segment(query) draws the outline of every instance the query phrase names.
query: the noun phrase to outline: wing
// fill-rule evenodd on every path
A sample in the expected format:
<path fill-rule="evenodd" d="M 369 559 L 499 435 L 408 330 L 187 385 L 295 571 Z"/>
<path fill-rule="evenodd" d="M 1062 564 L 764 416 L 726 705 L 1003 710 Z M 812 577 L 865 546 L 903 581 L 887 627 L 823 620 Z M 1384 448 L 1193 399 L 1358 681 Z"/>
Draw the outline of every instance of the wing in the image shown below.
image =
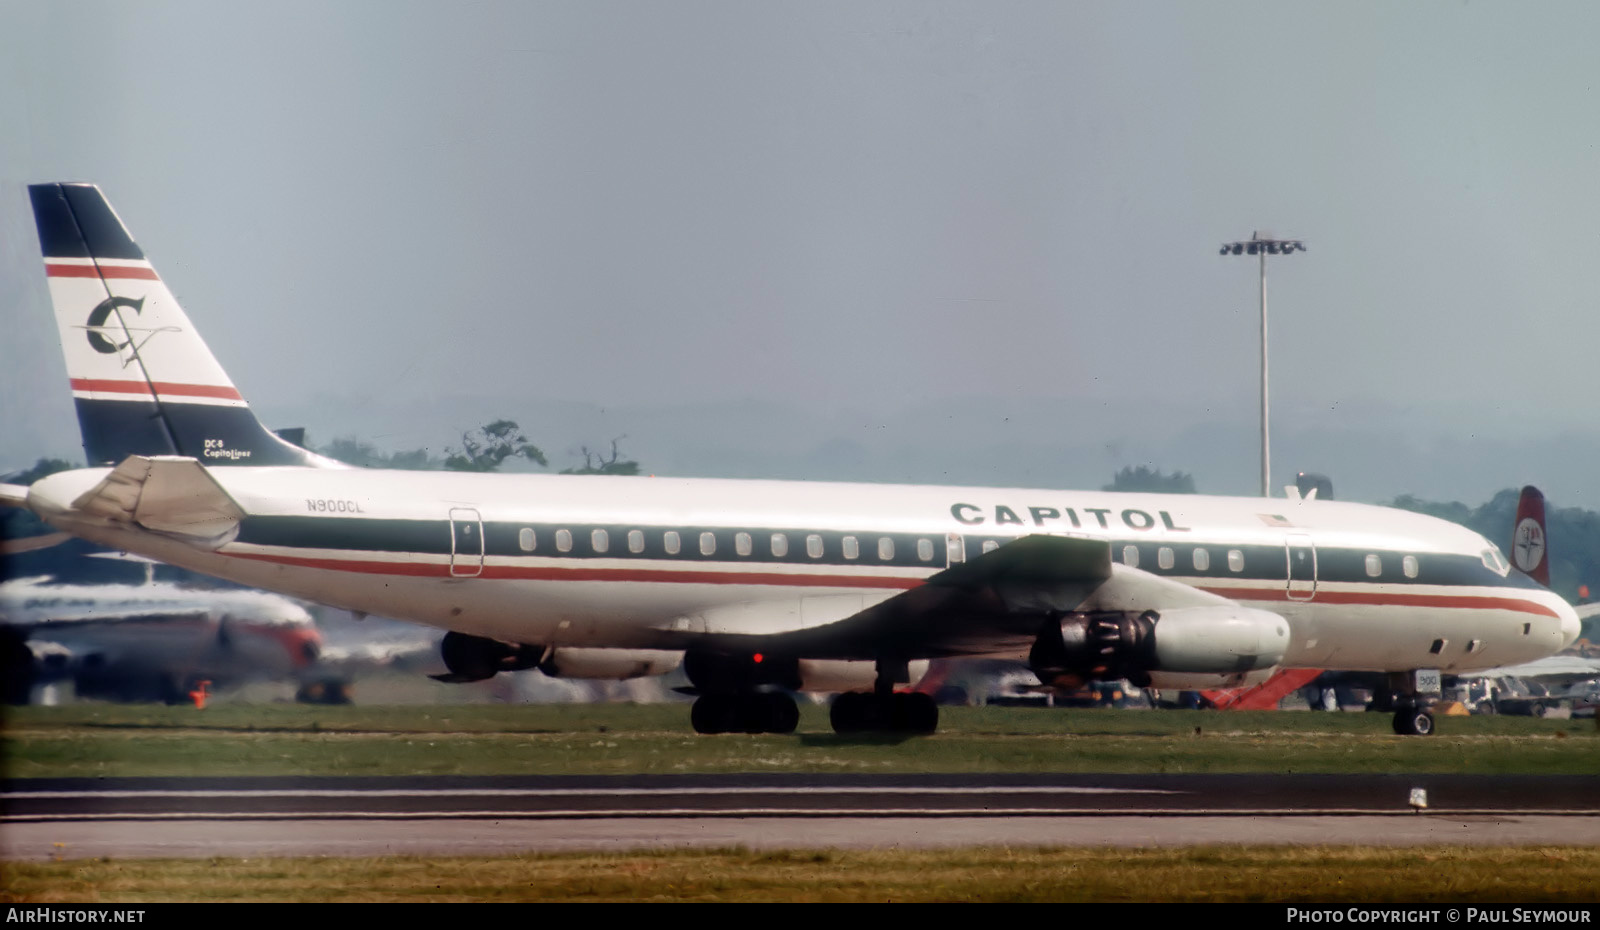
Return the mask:
<path fill-rule="evenodd" d="M 722 610 L 706 618 L 705 633 L 732 649 L 745 649 L 756 639 L 762 648 L 808 658 L 871 658 L 890 652 L 912 659 L 979 655 L 1026 656 L 1045 624 L 1061 612 L 1101 610 L 1134 611 L 1233 605 L 1230 600 L 1111 561 L 1110 543 L 1102 539 L 1031 535 L 931 576 L 924 584 L 872 605 L 857 597 L 812 598 L 795 605 L 753 604 Z"/>

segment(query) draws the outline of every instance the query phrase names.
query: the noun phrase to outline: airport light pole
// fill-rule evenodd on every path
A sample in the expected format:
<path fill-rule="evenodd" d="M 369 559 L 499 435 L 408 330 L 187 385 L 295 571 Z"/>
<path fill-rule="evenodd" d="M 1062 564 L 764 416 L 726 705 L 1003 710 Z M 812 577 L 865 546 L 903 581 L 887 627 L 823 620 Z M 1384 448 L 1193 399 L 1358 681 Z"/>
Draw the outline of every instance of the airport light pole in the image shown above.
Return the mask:
<path fill-rule="evenodd" d="M 1266 275 L 1266 260 L 1268 255 L 1288 255 L 1296 251 L 1306 251 L 1305 245 L 1297 240 L 1283 240 L 1263 236 L 1256 230 L 1250 240 L 1222 244 L 1220 255 L 1246 255 L 1259 256 L 1260 282 L 1260 337 L 1261 371 L 1260 397 L 1261 437 L 1261 496 L 1270 497 L 1269 402 L 1268 397 L 1268 329 Z"/>

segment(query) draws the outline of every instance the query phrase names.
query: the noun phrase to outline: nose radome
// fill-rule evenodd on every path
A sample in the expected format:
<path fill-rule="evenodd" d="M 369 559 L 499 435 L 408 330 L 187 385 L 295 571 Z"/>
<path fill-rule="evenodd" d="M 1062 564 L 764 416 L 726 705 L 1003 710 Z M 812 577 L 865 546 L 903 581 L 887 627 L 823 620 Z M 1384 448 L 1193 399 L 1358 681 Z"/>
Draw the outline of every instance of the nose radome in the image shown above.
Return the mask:
<path fill-rule="evenodd" d="M 1562 635 L 1562 648 L 1564 649 L 1573 644 L 1579 637 L 1581 630 L 1581 622 L 1577 612 L 1574 608 L 1563 603 L 1560 607 L 1561 620 L 1560 627 Z"/>

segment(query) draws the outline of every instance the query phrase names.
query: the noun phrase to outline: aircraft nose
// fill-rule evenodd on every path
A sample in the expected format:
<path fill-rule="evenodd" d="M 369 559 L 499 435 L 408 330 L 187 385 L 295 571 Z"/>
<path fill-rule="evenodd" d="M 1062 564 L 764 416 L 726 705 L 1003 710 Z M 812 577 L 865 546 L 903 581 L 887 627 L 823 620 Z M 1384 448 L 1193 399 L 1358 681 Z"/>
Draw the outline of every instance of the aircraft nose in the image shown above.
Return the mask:
<path fill-rule="evenodd" d="M 1562 648 L 1564 649 L 1572 645 L 1579 637 L 1581 630 L 1581 624 L 1580 619 L 1575 609 L 1563 603 L 1561 607 L 1561 622 L 1560 627 L 1562 635 Z"/>

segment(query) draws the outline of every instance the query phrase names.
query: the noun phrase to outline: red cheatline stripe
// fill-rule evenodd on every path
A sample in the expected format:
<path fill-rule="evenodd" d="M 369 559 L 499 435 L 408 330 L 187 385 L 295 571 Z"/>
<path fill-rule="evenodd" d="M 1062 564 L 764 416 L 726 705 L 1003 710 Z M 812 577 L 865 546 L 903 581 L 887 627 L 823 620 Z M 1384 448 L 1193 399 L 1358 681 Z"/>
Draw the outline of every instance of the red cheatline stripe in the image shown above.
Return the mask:
<path fill-rule="evenodd" d="M 1299 597 L 1291 599 L 1283 588 L 1200 588 L 1211 593 L 1234 600 L 1251 601 L 1283 601 L 1292 603 L 1341 604 L 1358 604 L 1382 606 L 1407 606 L 1441 608 L 1486 609 L 1498 609 L 1559 618 L 1554 610 L 1537 602 L 1516 598 L 1461 595 L 1445 595 L 1317 590 L 1313 599 Z"/>
<path fill-rule="evenodd" d="M 153 268 L 143 267 L 115 266 L 73 265 L 46 263 L 47 277 L 77 277 L 88 278 L 160 280 Z"/>
<path fill-rule="evenodd" d="M 854 576 L 702 571 L 657 571 L 649 570 L 506 566 L 484 565 L 478 578 L 495 579 L 722 584 L 909 589 L 923 583 L 917 579 L 876 576 Z M 428 577 L 452 577 L 449 564 L 368 560 L 348 560 L 233 552 L 226 554 L 236 557 L 304 567 L 368 574 L 383 574 Z"/>
<path fill-rule="evenodd" d="M 484 565 L 479 578 L 496 579 L 721 584 L 909 589 L 921 585 L 923 580 L 899 577 L 820 575 L 776 573 L 541 567 Z M 1516 598 L 1414 594 L 1319 591 L 1314 602 L 1465 609 L 1498 609 L 1557 617 L 1555 612 L 1542 604 Z M 451 578 L 450 564 L 368 560 L 346 560 L 254 553 L 230 552 L 233 557 L 345 572 Z M 1288 600 L 1283 588 L 1201 589 L 1239 601 Z"/>
<path fill-rule="evenodd" d="M 153 383 L 156 392 L 161 396 L 181 396 L 208 397 L 243 401 L 242 397 L 236 389 L 230 386 L 185 384 L 158 381 Z M 151 385 L 141 381 L 73 378 L 70 385 L 73 390 L 106 393 L 135 394 L 145 396 L 151 396 Z"/>

